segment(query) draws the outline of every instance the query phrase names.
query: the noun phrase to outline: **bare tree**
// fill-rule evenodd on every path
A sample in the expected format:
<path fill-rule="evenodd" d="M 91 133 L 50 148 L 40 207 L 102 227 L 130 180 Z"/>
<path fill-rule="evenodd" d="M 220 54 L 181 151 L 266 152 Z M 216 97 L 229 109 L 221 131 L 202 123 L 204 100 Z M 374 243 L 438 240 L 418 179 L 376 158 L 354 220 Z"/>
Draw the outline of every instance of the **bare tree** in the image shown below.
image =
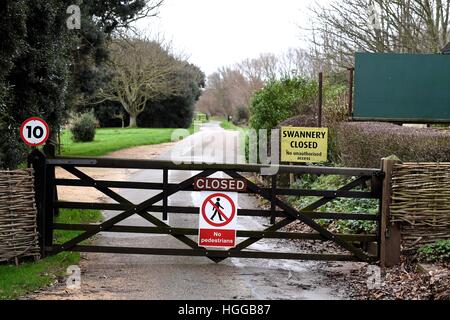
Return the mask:
<path fill-rule="evenodd" d="M 306 77 L 312 77 L 314 74 L 314 67 L 310 55 L 302 49 L 295 49 L 293 48 L 278 56 L 274 54 L 262 54 L 255 58 L 245 60 L 230 67 L 223 67 L 209 76 L 206 88 L 197 104 L 197 110 L 210 114 L 217 115 L 234 115 L 241 109 L 250 107 L 251 99 L 255 92 L 263 88 L 267 82 L 281 78 L 301 76 Z"/>
<path fill-rule="evenodd" d="M 226 116 L 235 114 L 238 108 L 249 108 L 251 97 L 255 91 L 263 87 L 264 82 L 255 76 L 253 79 L 247 77 L 236 67 L 223 67 L 216 72 L 210 75 L 208 79 L 206 88 L 197 104 L 197 110 L 210 114 L 217 115 L 222 115 Z"/>
<path fill-rule="evenodd" d="M 450 6 L 450 0 L 336 0 L 327 6 L 317 6 L 311 9 L 313 14 L 315 23 L 307 30 L 312 31 L 311 40 L 313 44 L 313 50 L 315 57 L 329 62 L 333 65 L 344 66 L 351 64 L 354 53 L 358 51 L 373 52 L 426 53 L 438 53 L 449 40 L 450 32 L 449 28 Z"/>
<path fill-rule="evenodd" d="M 107 26 L 106 32 L 108 29 L 114 29 L 113 35 L 117 37 L 124 38 L 128 37 L 130 34 L 136 36 L 140 34 L 136 26 L 136 22 L 149 18 L 154 18 L 158 16 L 160 12 L 160 8 L 164 5 L 165 0 L 144 0 L 145 3 L 141 10 L 137 14 L 132 17 L 134 18 L 125 19 L 121 16 L 115 17 L 108 13 L 104 16 L 98 18 L 100 23 Z M 128 1 L 128 6 L 134 6 L 139 5 L 134 1 Z"/>
<path fill-rule="evenodd" d="M 278 58 L 273 54 L 267 53 L 265 54 L 261 54 L 259 57 L 251 59 L 247 59 L 237 64 L 235 68 L 239 69 L 254 86 L 257 87 L 262 83 L 260 82 L 266 82 L 277 78 L 278 74 Z"/>
<path fill-rule="evenodd" d="M 316 73 L 314 67 L 311 56 L 308 52 L 303 49 L 299 48 L 290 48 L 284 53 L 280 57 L 278 63 L 278 72 L 281 77 L 302 76 L 311 77 L 309 78 L 315 77 Z"/>
<path fill-rule="evenodd" d="M 110 64 L 113 71 L 113 78 L 106 88 L 100 90 L 98 96 L 102 102 L 107 100 L 121 103 L 124 109 L 130 115 L 130 127 L 136 127 L 139 114 L 143 112 L 146 105 L 149 101 L 153 102 L 178 93 L 181 87 L 177 80 L 176 74 L 182 68 L 182 64 L 169 54 L 168 48 L 164 48 L 162 44 L 157 42 L 139 39 L 129 41 L 115 41 L 111 43 L 111 59 Z"/>

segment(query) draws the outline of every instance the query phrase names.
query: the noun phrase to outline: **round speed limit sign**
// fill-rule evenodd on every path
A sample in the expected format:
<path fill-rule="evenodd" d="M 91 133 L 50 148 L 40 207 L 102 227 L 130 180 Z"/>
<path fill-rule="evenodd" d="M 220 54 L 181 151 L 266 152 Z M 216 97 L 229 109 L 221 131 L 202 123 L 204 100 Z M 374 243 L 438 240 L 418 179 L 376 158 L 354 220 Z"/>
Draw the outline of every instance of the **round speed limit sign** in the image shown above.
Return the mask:
<path fill-rule="evenodd" d="M 32 147 L 40 146 L 44 144 L 48 140 L 50 132 L 48 124 L 41 118 L 34 117 L 26 120 L 22 125 L 20 129 L 21 138 L 26 144 Z"/>

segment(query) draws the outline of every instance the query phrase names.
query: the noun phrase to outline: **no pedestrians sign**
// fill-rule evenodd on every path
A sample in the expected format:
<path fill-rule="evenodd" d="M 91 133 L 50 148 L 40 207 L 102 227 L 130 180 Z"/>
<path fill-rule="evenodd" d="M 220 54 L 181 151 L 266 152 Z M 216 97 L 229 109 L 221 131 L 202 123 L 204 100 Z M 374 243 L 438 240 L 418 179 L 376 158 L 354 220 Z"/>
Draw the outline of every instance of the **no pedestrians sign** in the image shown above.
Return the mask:
<path fill-rule="evenodd" d="M 238 207 L 238 194 L 234 192 L 202 192 L 202 197 L 203 201 L 200 208 L 199 229 L 199 246 L 203 247 L 220 248 L 228 249 L 236 246 L 237 213 Z"/>

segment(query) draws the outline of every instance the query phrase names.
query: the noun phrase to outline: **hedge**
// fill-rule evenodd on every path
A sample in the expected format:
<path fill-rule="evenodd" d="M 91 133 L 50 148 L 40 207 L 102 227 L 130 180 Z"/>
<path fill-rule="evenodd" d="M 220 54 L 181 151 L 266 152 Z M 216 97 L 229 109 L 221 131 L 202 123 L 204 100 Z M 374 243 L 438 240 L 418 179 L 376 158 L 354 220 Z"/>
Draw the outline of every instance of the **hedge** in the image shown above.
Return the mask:
<path fill-rule="evenodd" d="M 394 155 L 406 162 L 450 162 L 450 131 L 427 128 L 423 129 L 407 127 L 386 123 L 360 122 L 353 123 L 343 123 L 338 126 L 337 141 L 337 147 L 341 165 L 352 167 L 375 168 L 379 168 L 381 158 Z"/>

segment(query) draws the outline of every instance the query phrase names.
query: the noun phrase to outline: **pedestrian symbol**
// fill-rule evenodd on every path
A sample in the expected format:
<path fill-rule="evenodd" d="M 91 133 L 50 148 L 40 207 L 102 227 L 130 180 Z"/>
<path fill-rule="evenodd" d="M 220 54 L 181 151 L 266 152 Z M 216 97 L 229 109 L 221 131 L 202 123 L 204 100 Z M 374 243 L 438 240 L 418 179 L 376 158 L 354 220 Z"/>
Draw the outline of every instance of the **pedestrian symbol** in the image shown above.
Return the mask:
<path fill-rule="evenodd" d="M 224 215 L 220 209 L 225 209 L 221 206 L 220 202 L 221 198 L 219 197 L 218 197 L 214 206 L 213 213 L 214 211 L 213 217 L 212 215 L 211 220 L 215 220 L 217 214 L 221 222 L 222 222 L 225 220 L 223 219 Z"/>

